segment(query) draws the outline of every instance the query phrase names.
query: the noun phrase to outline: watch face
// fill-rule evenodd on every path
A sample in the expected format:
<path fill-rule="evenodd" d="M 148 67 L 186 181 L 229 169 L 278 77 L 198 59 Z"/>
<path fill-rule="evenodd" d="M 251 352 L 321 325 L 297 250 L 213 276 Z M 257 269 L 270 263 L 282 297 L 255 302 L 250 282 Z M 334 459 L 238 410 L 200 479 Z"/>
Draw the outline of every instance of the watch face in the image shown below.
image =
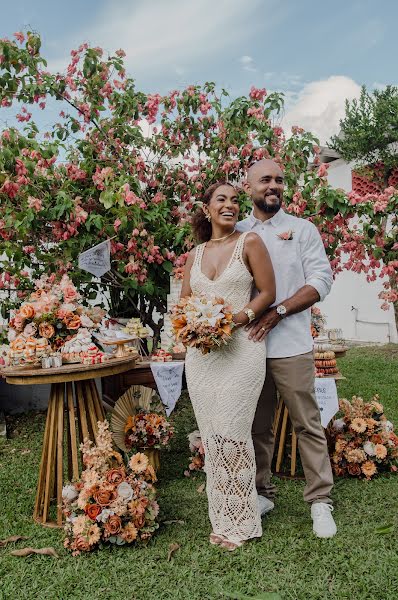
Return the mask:
<path fill-rule="evenodd" d="M 281 305 L 277 307 L 277 312 L 280 316 L 284 316 L 285 315 L 287 311 L 285 306 Z"/>

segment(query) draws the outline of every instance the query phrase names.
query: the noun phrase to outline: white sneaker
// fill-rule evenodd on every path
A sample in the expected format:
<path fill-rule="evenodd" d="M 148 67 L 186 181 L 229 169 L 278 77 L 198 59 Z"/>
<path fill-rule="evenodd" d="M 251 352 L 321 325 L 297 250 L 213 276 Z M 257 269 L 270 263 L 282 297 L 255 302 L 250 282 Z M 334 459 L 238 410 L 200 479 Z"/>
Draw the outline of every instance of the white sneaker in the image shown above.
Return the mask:
<path fill-rule="evenodd" d="M 337 528 L 334 520 L 332 514 L 333 506 L 327 503 L 319 502 L 311 505 L 311 516 L 313 520 L 313 531 L 317 537 L 322 538 L 329 538 L 334 536 L 337 532 Z"/>
<path fill-rule="evenodd" d="M 263 516 L 267 513 L 274 509 L 274 503 L 269 499 L 261 495 L 258 495 L 258 501 L 260 513 L 261 516 Z"/>

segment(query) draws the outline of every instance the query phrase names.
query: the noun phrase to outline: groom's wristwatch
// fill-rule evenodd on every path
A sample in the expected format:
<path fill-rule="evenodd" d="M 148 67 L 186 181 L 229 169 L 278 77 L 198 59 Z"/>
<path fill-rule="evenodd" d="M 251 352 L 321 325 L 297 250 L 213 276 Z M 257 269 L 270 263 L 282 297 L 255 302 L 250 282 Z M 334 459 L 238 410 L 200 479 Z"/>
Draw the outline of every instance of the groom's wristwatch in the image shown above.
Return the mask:
<path fill-rule="evenodd" d="M 287 311 L 286 307 L 282 304 L 281 303 L 278 307 L 277 305 L 276 311 L 277 313 L 282 319 L 286 317 L 287 313 Z"/>

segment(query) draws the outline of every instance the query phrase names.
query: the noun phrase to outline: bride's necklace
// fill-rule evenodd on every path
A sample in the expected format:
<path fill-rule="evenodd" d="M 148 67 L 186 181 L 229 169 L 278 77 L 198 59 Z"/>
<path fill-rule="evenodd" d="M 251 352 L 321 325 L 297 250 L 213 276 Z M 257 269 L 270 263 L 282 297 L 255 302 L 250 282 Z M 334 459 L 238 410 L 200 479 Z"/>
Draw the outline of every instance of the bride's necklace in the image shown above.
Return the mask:
<path fill-rule="evenodd" d="M 210 238 L 210 241 L 220 241 L 228 239 L 230 237 L 235 233 L 235 228 L 231 233 L 225 236 L 218 238 Z"/>

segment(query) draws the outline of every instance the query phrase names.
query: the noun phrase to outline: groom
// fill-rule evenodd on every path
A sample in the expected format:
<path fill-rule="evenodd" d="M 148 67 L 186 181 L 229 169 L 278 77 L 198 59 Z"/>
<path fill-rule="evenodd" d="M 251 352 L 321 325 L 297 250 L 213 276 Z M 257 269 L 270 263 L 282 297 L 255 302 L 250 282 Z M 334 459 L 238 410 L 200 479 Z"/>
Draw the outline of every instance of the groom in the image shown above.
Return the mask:
<path fill-rule="evenodd" d="M 297 438 L 306 481 L 303 497 L 311 506 L 314 533 L 319 537 L 333 537 L 336 532 L 336 526 L 331 513 L 333 508 L 330 496 L 333 480 L 327 445 L 314 390 L 314 373 L 313 342 L 310 329 L 310 307 L 328 294 L 332 284 L 332 273 L 321 238 L 315 226 L 311 222 L 285 213 L 281 207 L 284 188 L 283 173 L 278 164 L 272 160 L 264 159 L 250 166 L 244 187 L 253 202 L 253 209 L 250 216 L 237 224 L 238 231 L 254 231 L 262 238 L 270 254 L 276 278 L 276 303 L 251 325 L 249 337 L 259 342 L 267 341 L 267 371 L 265 383 L 258 404 L 252 430 L 256 455 L 257 473 L 256 482 L 262 515 L 274 508 L 275 487 L 271 482 L 271 465 L 274 447 L 273 425 L 278 391 L 288 409 Z"/>

